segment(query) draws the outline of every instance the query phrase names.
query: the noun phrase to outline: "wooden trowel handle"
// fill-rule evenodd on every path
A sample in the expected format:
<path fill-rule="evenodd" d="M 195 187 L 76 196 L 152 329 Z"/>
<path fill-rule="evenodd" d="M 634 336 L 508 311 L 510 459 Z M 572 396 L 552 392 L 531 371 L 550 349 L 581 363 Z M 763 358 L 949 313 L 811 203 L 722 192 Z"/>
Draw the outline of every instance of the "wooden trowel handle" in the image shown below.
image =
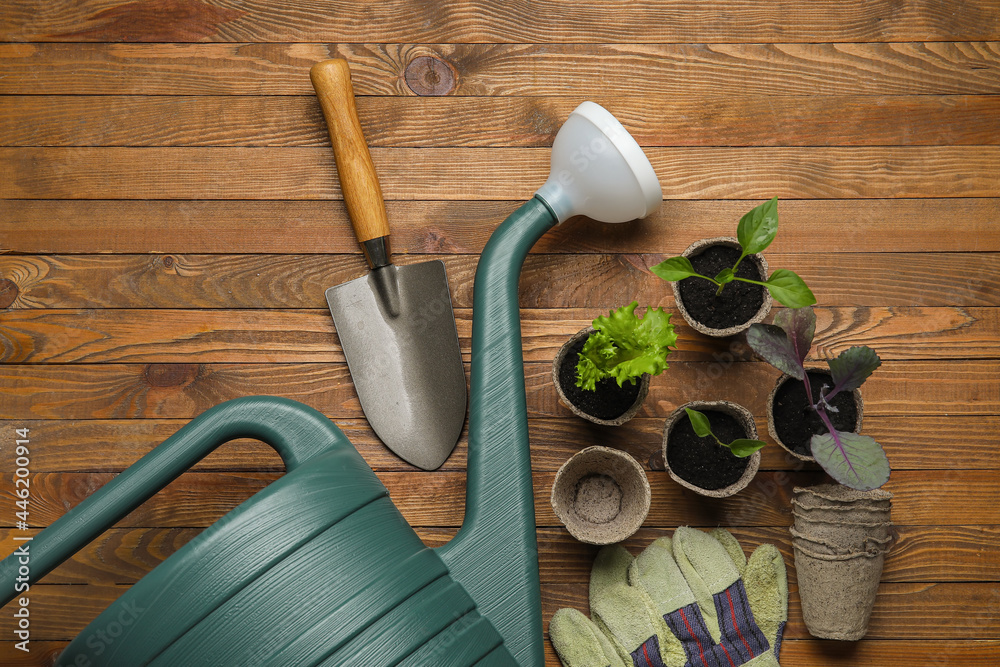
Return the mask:
<path fill-rule="evenodd" d="M 390 235 L 383 197 L 375 170 L 357 114 L 348 63 L 343 59 L 330 59 L 315 64 L 310 71 L 311 80 L 319 99 L 326 121 L 335 156 L 339 178 L 343 195 L 356 237 L 361 243 Z"/>

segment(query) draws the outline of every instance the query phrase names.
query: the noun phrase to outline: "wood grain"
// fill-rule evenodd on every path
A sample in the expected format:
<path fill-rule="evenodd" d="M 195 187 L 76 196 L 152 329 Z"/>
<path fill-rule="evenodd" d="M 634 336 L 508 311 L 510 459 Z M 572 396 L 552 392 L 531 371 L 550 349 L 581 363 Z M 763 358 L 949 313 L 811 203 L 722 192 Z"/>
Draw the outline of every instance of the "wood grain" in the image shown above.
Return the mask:
<path fill-rule="evenodd" d="M 916 663 L 930 665 L 936 660 L 947 659 L 968 667 L 994 667 L 997 654 L 1000 650 L 1000 640 L 923 639 L 891 640 L 867 639 L 863 642 L 842 642 L 789 638 L 782 643 L 782 661 L 789 665 L 845 667 L 880 667 L 898 661 L 904 640 L 906 655 Z M 52 664 L 69 641 L 42 641 L 32 640 L 32 653 L 27 654 L 14 648 L 14 641 L 0 641 L 0 662 L 11 667 L 33 667 Z M 558 667 L 560 663 L 550 643 L 545 641 L 546 665 Z"/>
<path fill-rule="evenodd" d="M 914 639 L 961 640 L 994 639 L 1000 630 L 1000 615 L 996 614 L 997 602 L 1000 592 L 995 585 L 987 583 L 950 583 L 928 584 L 886 583 L 881 585 L 872 618 L 868 638 L 902 640 Z M 46 641 L 70 639 L 82 630 L 90 620 L 127 590 L 128 586 L 87 586 L 37 585 L 32 590 L 32 611 L 38 614 L 38 625 L 32 624 L 33 640 Z M 542 591 L 543 618 L 548 619 L 557 608 L 568 606 L 586 609 L 586 587 L 582 585 L 551 585 Z M 792 640 L 808 638 L 802 619 L 796 590 L 792 588 L 789 600 L 789 621 L 786 631 L 787 638 Z M 0 633 L 11 635 L 13 620 L 8 614 L 0 618 Z M 941 617 L 951 618 L 946 625 L 940 622 Z"/>
<path fill-rule="evenodd" d="M 11 0 L 0 14 L 0 41 L 85 41 L 132 42 L 184 41 L 339 42 L 377 41 L 512 42 L 662 42 L 715 41 L 926 41 L 999 38 L 1000 29 L 993 5 L 985 0 L 966 1 L 956 9 L 937 0 L 901 6 L 882 0 L 855 5 L 828 0 L 807 3 L 777 2 L 764 5 L 747 1 L 706 3 L 684 0 L 631 2 L 626 13 L 616 3 L 606 0 L 590 2 L 568 14 L 557 0 L 504 2 L 466 1 L 443 10 L 412 0 L 380 1 L 377 21 L 363 6 L 320 0 L 309 3 L 310 11 L 302 11 L 294 2 L 242 2 L 236 7 L 224 1 L 135 3 L 113 0 L 62 1 L 49 3 L 47 12 L 40 12 L 27 0 Z M 718 16 L 725 7 L 724 21 Z"/>
<path fill-rule="evenodd" d="M 176 419 L 47 420 L 21 419 L 0 421 L 0 435 L 12 442 L 14 428 L 30 428 L 34 445 L 31 450 L 32 470 L 39 472 L 119 472 L 175 433 L 188 420 Z M 995 438 L 1000 426 L 1000 415 L 889 415 L 867 420 L 863 431 L 882 444 L 895 470 L 1000 470 L 1000 458 L 995 455 Z M 663 471 L 661 451 L 664 420 L 658 417 L 639 417 L 616 429 L 597 428 L 581 419 L 531 418 L 529 424 L 533 470 L 553 472 L 585 445 L 598 443 L 628 452 L 652 474 Z M 257 441 L 237 440 L 221 447 L 193 467 L 201 471 L 284 471 L 284 465 L 273 449 Z M 394 455 L 378 440 L 364 419 L 336 419 L 337 423 L 373 469 L 380 471 L 413 471 L 417 470 Z M 761 469 L 792 471 L 816 468 L 791 457 L 773 443 L 767 433 L 765 416 L 758 414 L 756 421 L 759 437 L 771 444 L 763 450 Z M 467 439 L 465 433 L 441 470 L 462 471 L 466 465 Z M 13 449 L 0 449 L 0 470 L 13 468 Z M 962 457 L 956 462 L 954 433 L 962 433 Z"/>
<path fill-rule="evenodd" d="M 1000 456 L 1000 168 L 1000 8 L 996 0 L 753 2 L 748 0 L 508 1 L 343 3 L 339 0 L 7 0 L 0 10 L 0 554 L 14 549 L 13 442 L 16 429 L 30 428 L 33 535 L 210 406 L 245 394 L 270 393 L 300 399 L 332 417 L 376 472 L 425 543 L 437 547 L 452 538 L 463 518 L 467 435 L 439 472 L 420 472 L 384 448 L 363 417 L 322 292 L 366 272 L 344 210 L 337 172 L 307 72 L 315 62 L 335 56 L 350 61 L 360 121 L 385 193 L 398 263 L 440 259 L 447 265 L 465 361 L 470 362 L 472 287 L 479 254 L 492 233 L 545 180 L 554 133 L 582 99 L 593 99 L 618 116 L 650 157 L 667 198 L 651 218 L 619 226 L 577 219 L 546 233 L 524 264 L 520 296 L 544 619 L 566 604 L 585 610 L 589 572 L 597 548 L 573 540 L 552 513 L 547 497 L 558 467 L 584 446 L 601 443 L 625 451 L 643 465 L 654 492 L 650 516 L 626 545 L 633 553 L 682 524 L 730 527 L 746 548 L 774 542 L 789 565 L 791 616 L 781 664 L 808 667 L 960 664 L 994 667 L 1000 660 Z M 700 238 L 731 234 L 743 213 L 775 194 L 781 198 L 781 232 L 766 254 L 772 266 L 803 275 L 819 299 L 816 363 L 854 345 L 872 345 L 885 361 L 865 385 L 865 432 L 883 445 L 892 464 L 894 536 L 869 636 L 851 644 L 810 639 L 801 620 L 788 528 L 791 488 L 826 479 L 816 466 L 793 459 L 772 443 L 763 452 L 761 471 L 745 491 L 726 501 L 705 500 L 680 488 L 662 471 L 662 431 L 665 417 L 688 399 L 727 398 L 747 406 L 766 435 L 765 401 L 777 374 L 739 342 L 699 337 L 678 317 L 670 288 L 648 268 Z M 0 665 L 51 666 L 64 644 L 133 583 L 245 498 L 284 474 L 281 459 L 262 442 L 239 440 L 225 445 L 32 588 L 32 653 L 14 649 L 11 614 L 0 616 Z M 550 361 L 563 341 L 597 315 L 634 300 L 675 312 L 679 345 L 636 418 L 618 428 L 597 427 L 570 414 L 551 386 Z M 546 640 L 546 667 L 560 665 Z"/>
<path fill-rule="evenodd" d="M 366 268 L 361 255 L 345 256 L 299 255 L 64 255 L 30 256 L 0 255 L 0 276 L 12 282 L 15 292 L 10 309 L 128 308 L 133 309 L 325 309 L 324 290 L 365 274 Z M 768 255 L 770 267 L 794 270 L 809 284 L 821 304 L 839 307 L 975 307 L 1000 305 L 1000 254 L 888 253 Z M 588 308 L 593 316 L 636 300 L 645 305 L 672 307 L 674 302 L 670 285 L 650 272 L 648 268 L 683 250 L 686 241 L 676 240 L 671 253 L 606 255 L 532 254 L 527 260 L 521 275 L 520 303 L 522 308 Z M 471 308 L 477 256 L 434 253 L 428 256 L 395 256 L 399 265 L 440 258 L 445 264 L 455 308 Z"/>
<path fill-rule="evenodd" d="M 995 639 L 1000 633 L 1000 614 L 997 610 L 1000 602 L 1000 590 L 995 583 L 971 584 L 953 583 L 929 584 L 887 583 L 880 585 L 866 639 L 904 640 L 922 638 L 946 638 L 954 640 Z M 559 608 L 568 606 L 586 610 L 587 606 L 587 588 L 583 585 L 552 585 L 543 590 L 543 617 L 547 619 Z M 784 634 L 788 639 L 804 639 L 809 637 L 801 617 L 798 594 L 794 587 L 790 587 L 789 604 L 789 621 Z M 940 618 L 949 618 L 948 624 L 941 623 Z"/>
<path fill-rule="evenodd" d="M 997 76 L 998 41 L 956 42 L 756 44 L 711 43 L 659 44 L 566 44 L 538 48 L 533 44 L 243 44 L 0 44 L 4 78 L 0 79 L 0 94 L 12 94 L 167 95 L 310 95 L 307 71 L 317 61 L 342 56 L 353 64 L 355 92 L 360 95 L 413 95 L 405 80 L 405 70 L 414 59 L 428 57 L 441 61 L 456 74 L 455 96 L 527 96 L 556 95 L 585 99 L 598 90 L 605 96 L 686 95 L 736 96 L 753 95 L 951 95 L 1000 93 L 1000 80 Z"/>
<path fill-rule="evenodd" d="M 789 199 L 995 197 L 1000 193 L 1000 146 L 915 146 L 911 147 L 651 148 L 646 150 L 667 199 L 764 199 L 776 196 Z M 308 147 L 266 148 L 151 147 L 21 147 L 0 149 L 0 197 L 23 199 L 259 199 L 315 200 L 341 197 L 330 149 Z M 371 153 L 386 199 L 461 200 L 529 199 L 548 176 L 551 150 L 544 148 L 374 148 Z"/>
<path fill-rule="evenodd" d="M 747 490 L 731 498 L 711 501 L 681 488 L 662 473 L 651 475 L 652 501 L 647 526 L 786 526 L 791 524 L 790 499 L 793 487 L 822 482 L 823 473 L 810 471 L 760 472 Z M 1000 479 L 1000 471 L 955 471 L 895 471 L 885 488 L 896 494 L 891 515 L 896 525 L 969 526 L 1000 524 L 1000 511 L 991 500 Z M 273 472 L 187 472 L 118 523 L 120 527 L 149 527 L 172 528 L 206 527 L 281 475 Z M 377 476 L 388 488 L 397 507 L 412 526 L 458 526 L 462 523 L 465 493 L 465 473 L 444 471 L 433 476 L 418 472 L 381 472 Z M 47 526 L 111 479 L 113 473 L 38 473 L 31 476 L 32 501 L 29 526 Z M 555 472 L 537 471 L 533 472 L 537 526 L 560 526 L 548 500 Z M 13 492 L 3 488 L 2 498 L 13 507 Z"/>
<path fill-rule="evenodd" d="M 245 362 L 270 363 L 309 362 L 344 363 L 345 359 L 328 310 L 230 310 L 14 309 L 4 314 L 0 340 L 0 363 L 212 363 Z M 1000 355 L 1000 309 L 994 308 L 817 308 L 817 334 L 809 357 L 812 361 L 832 358 L 854 344 L 874 346 L 883 360 L 944 359 L 997 359 Z M 526 361 L 551 361 L 569 337 L 589 325 L 598 311 L 578 308 L 551 310 L 526 310 L 522 315 L 522 344 Z M 679 339 L 669 361 L 716 361 L 723 363 L 753 360 L 753 352 L 739 340 L 717 341 L 698 334 L 683 319 L 675 307 L 669 311 Z M 462 307 L 454 313 L 464 359 L 469 362 L 473 311 Z"/>
<path fill-rule="evenodd" d="M 630 98 L 597 96 L 589 98 L 612 111 L 642 146 L 841 146 L 994 145 L 1000 143 L 1000 95 L 767 96 L 767 114 L 739 99 L 720 96 L 690 98 L 665 95 Z M 316 100 L 311 96 L 241 96 L 22 95 L 6 97 L 0 112 L 0 146 L 327 146 L 329 142 Z M 557 131 L 579 100 L 556 97 L 358 97 L 358 113 L 368 145 L 382 147 L 549 147 Z"/>
<path fill-rule="evenodd" d="M 303 254 L 341 252 L 355 248 L 344 206 L 340 201 L 273 201 L 23 200 L 0 200 L 0 244 L 18 254 L 117 253 L 240 253 Z M 1000 198 L 952 198 L 944 199 L 786 200 L 779 202 L 781 229 L 767 253 L 804 253 L 820 247 L 824 253 L 885 252 L 1000 252 Z M 534 246 L 533 253 L 679 253 L 689 241 L 733 233 L 741 216 L 760 202 L 749 200 L 668 200 L 649 218 L 615 226 L 578 217 L 551 230 Z M 523 202 L 497 201 L 390 201 L 386 204 L 392 228 L 394 252 L 408 254 L 479 253 L 495 227 Z"/>
<path fill-rule="evenodd" d="M 191 418 L 224 400 L 246 395 L 270 394 L 308 403 L 333 419 L 358 419 L 363 416 L 346 365 L 300 363 L 296 364 L 71 364 L 0 366 L 0 418 L 96 419 L 121 418 Z M 960 361 L 885 361 L 864 387 L 865 417 L 888 415 L 941 414 L 1000 415 L 1000 386 L 996 382 L 1000 360 L 964 360 Z M 654 383 L 640 414 L 647 417 L 665 417 L 682 404 L 709 395 L 718 400 L 731 400 L 748 406 L 759 414 L 764 412 L 766 399 L 779 373 L 764 362 L 748 362 L 735 368 L 711 362 L 674 362 L 663 381 Z M 561 405 L 551 379 L 551 364 L 530 362 L 525 365 L 528 417 L 570 416 L 569 409 Z"/>
<path fill-rule="evenodd" d="M 389 235 L 389 227 L 383 196 L 375 169 L 354 102 L 355 95 L 351 83 L 350 66 L 345 59 L 331 59 L 315 64 L 310 71 L 310 76 L 324 115 L 337 166 L 338 179 L 354 232 L 360 243 Z"/>
<path fill-rule="evenodd" d="M 1000 549 L 997 545 L 998 526 L 900 526 L 895 530 L 898 534 L 882 575 L 882 582 L 991 582 L 1000 563 Z M 201 528 L 112 528 L 42 579 L 44 584 L 132 584 L 200 533 Z M 587 585 L 597 548 L 577 542 L 564 528 L 538 528 L 541 585 L 560 584 Z M 732 531 L 748 554 L 763 542 L 779 546 L 794 578 L 793 558 L 787 526 L 739 528 Z M 623 544 L 636 555 L 655 538 L 672 535 L 672 528 L 644 528 Z M 418 534 L 428 546 L 435 547 L 447 543 L 455 534 L 456 528 L 425 528 L 417 528 Z M 2 529 L 0 533 L 0 548 L 5 553 L 12 551 L 19 544 L 12 539 L 13 535 L 25 536 L 38 534 L 39 530 L 21 531 Z"/>

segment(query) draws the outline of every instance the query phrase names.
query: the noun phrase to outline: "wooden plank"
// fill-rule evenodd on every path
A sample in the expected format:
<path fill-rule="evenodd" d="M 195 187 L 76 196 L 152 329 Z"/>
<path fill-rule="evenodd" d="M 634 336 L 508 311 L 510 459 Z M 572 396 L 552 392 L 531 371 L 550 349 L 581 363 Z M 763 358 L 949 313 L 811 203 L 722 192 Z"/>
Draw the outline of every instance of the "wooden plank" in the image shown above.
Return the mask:
<path fill-rule="evenodd" d="M 959 42 L 754 44 L 705 43 L 701 40 L 690 44 L 566 44 L 539 48 L 533 44 L 138 44 L 0 44 L 0 60 L 3 64 L 0 94 L 176 95 L 313 95 L 306 70 L 318 60 L 342 56 L 351 62 L 355 93 L 362 95 L 410 95 L 418 92 L 467 96 L 531 96 L 554 95 L 585 99 L 598 90 L 604 96 L 642 97 L 647 95 L 712 96 L 833 95 L 933 95 L 1000 94 L 1000 83 L 995 71 L 998 41 Z M 408 86 L 406 72 L 417 58 L 436 61 L 437 83 L 422 83 L 420 69 L 412 69 Z"/>
<path fill-rule="evenodd" d="M 240 362 L 273 363 L 306 362 L 343 363 L 345 359 L 328 310 L 229 310 L 15 309 L 4 314 L 0 340 L 0 363 L 217 363 Z M 809 358 L 813 361 L 832 358 L 850 346 L 872 345 L 883 360 L 918 359 L 1000 359 L 1000 308 L 817 308 L 817 335 Z M 522 313 L 522 340 L 526 361 L 551 361 L 567 338 L 589 325 L 598 310 L 580 309 L 527 310 Z M 669 361 L 717 361 L 721 363 L 753 360 L 753 352 L 738 340 L 720 341 L 696 333 L 674 307 L 669 310 L 679 339 Z M 473 311 L 463 307 L 454 313 L 464 359 L 469 360 Z"/>
<path fill-rule="evenodd" d="M 1000 614 L 995 613 L 1000 599 L 1000 590 L 995 583 L 952 583 L 930 584 L 885 583 L 880 585 L 865 641 L 872 639 L 898 640 L 905 639 L 949 639 L 956 640 L 997 639 L 1000 635 Z M 570 607 L 587 610 L 587 587 L 581 584 L 573 585 L 551 585 L 542 590 L 543 618 L 548 619 L 559 607 Z M 789 620 L 784 636 L 789 639 L 805 639 L 809 636 L 802 619 L 797 589 L 790 585 L 789 604 Z M 949 618 L 949 623 L 942 623 L 940 618 Z"/>
<path fill-rule="evenodd" d="M 49 4 L 45 13 L 26 0 L 14 0 L 6 4 L 0 14 L 0 41 L 49 41 L 166 42 L 250 40 L 264 42 L 355 42 L 369 40 L 383 42 L 616 42 L 871 41 L 939 41 L 965 39 L 995 39 L 1000 36 L 1000 26 L 993 5 L 986 0 L 965 1 L 957 10 L 947 3 L 935 0 L 898 6 L 886 0 L 853 5 L 829 0 L 819 0 L 805 4 L 785 1 L 763 5 L 747 1 L 708 4 L 684 0 L 632 2 L 624 13 L 619 4 L 605 0 L 588 3 L 568 14 L 557 0 L 494 3 L 485 0 L 467 1 L 444 10 L 413 0 L 380 1 L 377 21 L 364 5 L 317 0 L 305 12 L 294 2 L 244 3 L 234 6 L 220 0 L 211 0 L 184 6 L 185 11 L 174 16 L 163 6 L 111 0 L 60 1 Z"/>
<path fill-rule="evenodd" d="M 1000 563 L 1000 548 L 996 540 L 998 526 L 898 526 L 896 539 L 886 559 L 881 581 L 886 582 L 928 582 L 995 581 L 997 568 Z M 542 586 L 566 584 L 586 585 L 589 581 L 591 568 L 598 548 L 578 542 L 561 528 L 539 528 L 538 537 Z M 748 555 L 762 543 L 774 544 L 781 550 L 793 583 L 795 575 L 790 533 L 785 526 L 777 527 L 729 528 Z M 632 554 L 637 555 L 656 538 L 673 535 L 674 527 L 661 528 L 647 525 L 623 543 Z M 67 571 L 59 581 L 83 581 L 84 571 L 79 564 L 80 572 L 74 576 Z M 79 557 L 89 563 L 97 557 Z M 71 569 L 68 564 L 59 570 Z M 422 538 L 430 542 L 422 533 Z"/>
<path fill-rule="evenodd" d="M 613 112 L 642 146 L 788 146 L 995 145 L 1000 143 L 1000 95 L 913 96 L 768 96 L 768 114 L 740 99 L 724 97 L 679 97 L 661 95 L 625 98 L 599 96 L 590 98 Z M 6 97 L 0 112 L 0 146 L 328 146 L 329 140 L 315 96 L 267 97 L 76 95 L 27 95 Z M 501 97 L 479 98 L 429 97 L 359 97 L 356 105 L 368 145 L 380 147 L 547 147 L 579 100 L 557 97 Z"/>
<path fill-rule="evenodd" d="M 0 277 L 7 279 L 6 296 L 11 309 L 133 308 L 138 309 L 326 309 L 324 290 L 363 275 L 367 268 L 359 255 L 63 255 L 33 256 L 0 255 Z M 1000 253 L 888 253 L 863 253 L 767 255 L 771 269 L 783 268 L 795 271 L 809 284 L 820 304 L 831 307 L 965 307 L 1000 306 Z M 531 254 L 526 260 L 520 279 L 520 306 L 529 309 L 587 308 L 589 319 L 635 300 L 646 306 L 673 307 L 674 301 L 670 285 L 650 272 L 648 268 L 685 248 L 687 240 L 676 239 L 671 253 L 606 255 Z M 399 265 L 440 258 L 445 264 L 455 308 L 471 308 L 478 256 L 445 254 L 394 257 Z"/>
<path fill-rule="evenodd" d="M 793 487 L 822 482 L 821 472 L 764 472 L 759 473 L 749 488 L 737 496 L 715 502 L 683 489 L 662 473 L 651 474 L 652 503 L 646 526 L 674 526 L 684 524 L 700 526 L 787 526 L 791 524 L 790 499 Z M 895 471 L 885 488 L 894 493 L 892 520 L 899 525 L 958 526 L 1000 524 L 1000 508 L 990 501 L 1000 480 L 999 471 Z M 281 475 L 274 473 L 240 472 L 187 472 L 115 525 L 122 527 L 188 528 L 208 526 Z M 412 526 L 460 526 L 464 514 L 465 473 L 382 472 L 376 473 L 389 490 L 394 503 Z M 33 527 L 47 526 L 111 479 L 114 473 L 37 473 L 30 476 L 32 492 L 29 525 Z M 548 501 L 555 473 L 550 471 L 534 471 L 536 521 L 539 526 L 560 526 Z M 13 491 L 7 487 L 1 491 L 4 501 L 13 509 Z"/>
<path fill-rule="evenodd" d="M 886 583 L 881 585 L 866 639 L 915 639 L 960 640 L 996 639 L 1000 634 L 1000 619 L 991 609 L 995 609 L 1000 592 L 993 583 L 950 583 L 928 584 Z M 38 619 L 32 626 L 32 641 L 69 640 L 82 630 L 90 620 L 127 590 L 127 586 L 87 586 L 37 585 L 32 588 L 31 609 Z M 585 585 L 554 585 L 542 590 L 543 619 L 549 619 L 557 608 L 568 606 L 586 610 L 587 593 Z M 791 640 L 808 638 L 803 622 L 796 589 L 792 588 L 789 597 L 789 620 L 785 636 Z M 0 617 L 0 633 L 11 637 L 14 620 L 9 614 Z M 951 619 L 949 623 L 940 623 L 942 617 Z"/>
<path fill-rule="evenodd" d="M 917 664 L 933 665 L 936 660 L 949 660 L 967 667 L 994 667 L 1000 648 L 999 640 L 921 639 L 892 640 L 866 639 L 862 642 L 843 642 L 791 638 L 782 643 L 781 658 L 784 667 L 815 667 L 820 664 L 832 667 L 880 667 L 897 661 L 903 652 Z M 36 667 L 54 664 L 59 653 L 63 651 L 68 641 L 46 641 L 32 640 L 30 654 L 14 648 L 14 640 L 0 641 L 0 662 L 10 667 Z M 545 667 L 562 667 L 550 643 L 545 641 Z"/>
<path fill-rule="evenodd" d="M 58 419 L 191 418 L 225 399 L 265 393 L 308 403 L 333 419 L 361 419 L 362 415 L 346 364 L 214 364 L 0 365 L 0 419 Z M 997 360 L 930 361 L 885 361 L 864 387 L 866 417 L 888 415 L 941 414 L 1000 415 L 1000 386 L 995 382 L 1000 366 Z M 764 362 L 747 362 L 734 369 L 714 362 L 674 362 L 663 379 L 653 383 L 640 415 L 663 418 L 683 403 L 708 397 L 754 406 L 760 412 L 779 373 Z M 571 411 L 561 405 L 551 379 L 551 363 L 530 362 L 525 365 L 528 417 L 569 416 Z"/>
<path fill-rule="evenodd" d="M 896 529 L 898 536 L 882 574 L 882 582 L 949 582 L 994 581 L 1000 561 L 997 526 L 901 526 Z M 42 579 L 45 584 L 132 584 L 201 532 L 201 528 L 112 528 Z M 578 542 L 561 528 L 538 528 L 540 576 L 543 587 L 553 584 L 584 584 L 588 582 L 596 548 Z M 766 542 L 778 546 L 794 577 L 793 558 L 789 532 L 786 527 L 735 528 L 731 530 L 748 554 L 759 545 Z M 655 538 L 672 535 L 674 528 L 647 527 L 642 529 L 625 543 L 626 548 L 636 555 Z M 456 532 L 454 528 L 418 528 L 417 533 L 428 546 L 435 547 L 448 542 Z M 2 529 L 0 533 L 0 553 L 11 553 L 20 543 L 13 540 L 13 536 L 35 536 L 39 530 L 22 531 Z"/>
<path fill-rule="evenodd" d="M 117 253 L 241 253 L 300 254 L 343 252 L 355 246 L 343 204 L 339 201 L 288 201 L 0 200 L 0 237 L 3 247 L 20 254 Z M 781 228 L 768 253 L 802 253 L 822 249 L 823 253 L 885 252 L 1000 252 L 1000 198 L 951 198 L 945 199 L 785 200 L 779 202 Z M 687 241 L 734 233 L 741 215 L 758 204 L 760 200 L 667 200 L 649 218 L 620 225 L 609 225 L 580 217 L 548 231 L 534 247 L 534 253 L 678 253 Z M 389 201 L 386 206 L 392 227 L 393 249 L 396 253 L 479 253 L 498 224 L 523 203 L 498 201 Z"/>
<path fill-rule="evenodd" d="M 646 150 L 667 199 L 766 199 L 774 196 L 791 199 L 985 197 L 1000 195 L 1000 146 L 915 146 L 911 147 L 768 147 L 752 148 L 654 147 Z M 264 199 L 310 200 L 340 197 L 332 150 L 316 147 L 236 148 L 217 147 L 19 147 L 0 149 L 0 197 L 23 199 Z M 371 150 L 385 198 L 394 199 L 437 200 L 528 199 L 549 175 L 549 148 L 375 148 Z"/>
<path fill-rule="evenodd" d="M 958 664 L 970 667 L 992 667 L 1000 654 L 1000 641 L 956 639 L 950 640 L 875 640 L 866 638 L 863 642 L 846 642 L 791 639 L 783 643 L 781 653 L 782 664 L 792 666 L 813 667 L 817 665 L 827 665 L 831 667 L 874 667 L 895 664 L 903 653 L 916 664 L 927 665 L 939 665 Z M 559 667 L 557 657 L 550 667 Z"/>
<path fill-rule="evenodd" d="M 187 420 L 180 419 L 42 420 L 21 418 L 0 421 L 0 437 L 13 442 L 15 429 L 30 428 L 32 470 L 36 472 L 119 472 L 175 433 Z M 887 415 L 866 421 L 864 432 L 873 437 L 885 448 L 894 470 L 1000 470 L 1000 459 L 995 452 L 996 433 L 1000 431 L 1000 415 Z M 531 418 L 529 423 L 533 470 L 554 472 L 586 443 L 599 443 L 628 452 L 651 472 L 662 472 L 662 418 L 637 417 L 619 428 L 595 431 L 591 424 L 577 418 Z M 256 441 L 240 440 L 225 444 L 193 467 L 202 471 L 284 471 L 284 465 L 272 449 Z M 378 440 L 364 419 L 339 419 L 335 421 L 375 471 L 412 471 L 416 469 L 395 456 Z M 772 444 L 764 449 L 760 469 L 794 471 L 814 468 L 794 459 L 773 443 L 767 433 L 765 416 L 756 416 L 759 437 Z M 466 467 L 467 438 L 464 433 L 442 470 L 461 471 Z M 0 470 L 14 470 L 13 448 L 0 449 Z M 962 433 L 961 459 L 956 462 L 954 433 Z"/>

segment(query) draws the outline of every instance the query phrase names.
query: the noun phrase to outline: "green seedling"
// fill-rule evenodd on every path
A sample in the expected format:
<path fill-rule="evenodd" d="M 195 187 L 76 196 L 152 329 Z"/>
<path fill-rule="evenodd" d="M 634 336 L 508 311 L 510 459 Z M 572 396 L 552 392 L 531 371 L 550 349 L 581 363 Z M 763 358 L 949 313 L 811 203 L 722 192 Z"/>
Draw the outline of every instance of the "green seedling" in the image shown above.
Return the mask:
<path fill-rule="evenodd" d="M 718 286 L 716 296 L 721 295 L 726 284 L 735 280 L 764 286 L 778 302 L 790 308 L 798 308 L 816 304 L 816 298 L 803 280 L 791 270 L 781 269 L 775 270 L 765 282 L 736 276 L 735 272 L 745 257 L 762 252 L 773 242 L 777 232 L 778 223 L 777 196 L 744 214 L 739 223 L 736 237 L 743 251 L 733 267 L 724 269 L 713 278 L 697 273 L 689 260 L 682 256 L 672 257 L 654 266 L 650 270 L 662 279 L 673 282 L 692 277 L 702 278 Z"/>
<path fill-rule="evenodd" d="M 776 314 L 773 325 L 755 324 L 747 330 L 747 341 L 750 347 L 767 362 L 783 372 L 804 382 L 809 407 L 818 414 L 828 433 L 813 435 L 810 442 L 812 455 L 824 470 L 840 483 L 858 490 L 870 490 L 882 486 L 888 479 L 891 471 L 889 462 L 883 449 L 873 438 L 855 433 L 838 431 L 833 425 L 828 413 L 838 411 L 830 402 L 840 391 L 853 392 L 882 364 L 875 351 L 866 346 L 855 346 L 844 351 L 837 357 L 828 361 L 833 387 L 823 386 L 818 397 L 814 397 L 805 366 L 805 360 L 815 335 L 816 317 L 811 307 L 797 309 L 786 309 Z"/>
<path fill-rule="evenodd" d="M 666 358 L 670 351 L 669 346 L 675 345 L 677 338 L 670 320 L 671 315 L 660 309 L 648 307 L 642 319 L 633 313 L 639 302 L 634 301 L 629 305 L 609 312 L 609 316 L 600 316 L 593 321 L 594 332 L 590 334 L 581 351 L 576 369 L 577 375 L 576 387 L 595 392 L 597 382 L 610 377 L 614 377 L 620 387 L 626 381 L 633 383 L 644 374 L 658 375 L 668 368 Z"/>
<path fill-rule="evenodd" d="M 712 431 L 708 417 L 704 413 L 688 408 L 684 408 L 696 435 L 700 437 L 712 437 L 719 446 L 729 448 L 734 455 L 741 458 L 748 457 L 766 445 L 763 441 L 751 439 L 736 439 L 729 443 L 722 442 Z"/>

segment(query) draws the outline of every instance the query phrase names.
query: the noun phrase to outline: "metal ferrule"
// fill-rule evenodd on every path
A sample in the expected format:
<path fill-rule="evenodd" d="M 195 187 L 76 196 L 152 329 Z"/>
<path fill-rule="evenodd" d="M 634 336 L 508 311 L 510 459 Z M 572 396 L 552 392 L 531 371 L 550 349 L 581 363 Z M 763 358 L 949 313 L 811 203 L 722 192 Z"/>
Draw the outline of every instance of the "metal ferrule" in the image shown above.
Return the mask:
<path fill-rule="evenodd" d="M 389 236 L 383 236 L 374 238 L 361 242 L 361 246 L 368 264 L 371 269 L 377 269 L 391 264 L 390 257 Z"/>

